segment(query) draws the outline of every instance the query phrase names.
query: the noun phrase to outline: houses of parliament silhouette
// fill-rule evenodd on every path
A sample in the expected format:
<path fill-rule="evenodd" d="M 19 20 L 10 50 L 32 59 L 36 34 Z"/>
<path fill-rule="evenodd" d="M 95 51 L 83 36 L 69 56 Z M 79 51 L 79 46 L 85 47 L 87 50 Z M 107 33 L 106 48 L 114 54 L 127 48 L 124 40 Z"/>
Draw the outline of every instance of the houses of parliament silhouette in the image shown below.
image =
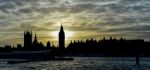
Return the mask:
<path fill-rule="evenodd" d="M 59 47 L 55 47 L 55 46 L 51 44 L 52 43 L 48 41 L 45 47 L 42 42 L 40 42 L 39 43 L 38 38 L 36 34 L 35 33 L 34 37 L 32 41 L 32 31 L 24 31 L 24 46 L 23 46 L 20 44 L 17 45 L 17 47 L 13 47 L 10 45 L 6 45 L 5 47 L 1 47 L 0 49 L 0 53 L 3 52 L 21 51 L 37 51 L 50 50 L 52 54 L 57 55 L 59 54 L 67 56 L 109 56 L 114 57 L 119 56 L 124 57 L 137 56 L 150 56 L 150 42 L 144 41 L 143 39 L 139 39 L 127 40 L 123 38 L 118 39 L 110 37 L 110 39 L 106 39 L 104 36 L 104 38 L 100 40 L 92 39 L 88 39 L 85 41 L 79 40 L 75 41 L 71 41 L 67 47 L 65 49 L 65 32 L 63 27 L 61 24 L 60 30 L 58 35 L 59 43 Z"/>
<path fill-rule="evenodd" d="M 35 34 L 33 42 L 32 41 L 32 31 L 24 31 L 24 50 L 32 50 L 30 51 L 35 50 L 39 50 L 43 49 L 44 50 L 51 48 L 51 43 L 48 41 L 46 46 L 44 46 L 42 42 L 38 42 L 37 35 Z M 65 33 L 62 25 L 61 25 L 59 33 L 59 38 L 58 36 L 59 42 L 59 49 L 61 50 L 65 50 Z"/>

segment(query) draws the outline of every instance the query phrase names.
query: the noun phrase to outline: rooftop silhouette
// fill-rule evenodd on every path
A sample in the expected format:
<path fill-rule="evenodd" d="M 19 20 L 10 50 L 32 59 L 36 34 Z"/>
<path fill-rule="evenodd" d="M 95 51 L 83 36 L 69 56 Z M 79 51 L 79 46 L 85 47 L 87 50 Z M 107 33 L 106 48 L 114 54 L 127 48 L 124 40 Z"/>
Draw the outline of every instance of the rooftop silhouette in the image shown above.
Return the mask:
<path fill-rule="evenodd" d="M 70 42 L 68 46 L 65 49 L 65 32 L 63 27 L 61 24 L 60 30 L 58 35 L 59 43 L 59 47 L 56 47 L 54 44 L 53 46 L 49 40 L 46 45 L 45 47 L 43 44 L 43 43 L 38 41 L 38 38 L 36 33 L 35 33 L 33 41 L 32 40 L 32 31 L 24 31 L 24 46 L 20 45 L 22 44 L 17 44 L 17 47 L 13 47 L 10 45 L 6 45 L 5 47 L 1 47 L 0 49 L 0 53 L 6 52 L 21 51 L 30 51 L 28 52 L 37 51 L 43 51 L 48 50 L 50 55 L 57 56 L 61 56 L 59 55 L 66 56 L 104 56 L 119 57 L 117 56 L 125 57 L 140 56 L 146 56 L 144 57 L 150 56 L 150 42 L 147 42 L 142 39 L 138 39 L 128 40 L 124 38 L 117 39 L 112 37 L 109 38 L 111 39 L 106 39 L 104 36 L 104 38 L 100 40 L 92 39 L 88 39 L 85 41 L 79 40 L 75 41 L 75 40 Z M 5 56 L 8 57 L 8 55 Z M 45 57 L 47 56 L 42 56 Z M 16 52 L 15 54 L 17 54 Z M 2 55 L 1 53 L 0 55 Z"/>

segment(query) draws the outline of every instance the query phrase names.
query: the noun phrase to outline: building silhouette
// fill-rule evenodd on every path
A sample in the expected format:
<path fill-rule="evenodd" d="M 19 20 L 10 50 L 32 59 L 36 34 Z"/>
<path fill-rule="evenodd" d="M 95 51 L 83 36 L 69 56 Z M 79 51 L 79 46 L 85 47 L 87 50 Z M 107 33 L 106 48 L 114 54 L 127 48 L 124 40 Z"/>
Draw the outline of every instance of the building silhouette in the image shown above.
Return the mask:
<path fill-rule="evenodd" d="M 51 48 L 51 43 L 48 41 L 46 46 L 47 48 Z"/>
<path fill-rule="evenodd" d="M 65 33 L 62 25 L 61 24 L 59 35 L 59 46 L 60 50 L 64 50 L 65 48 Z"/>
<path fill-rule="evenodd" d="M 27 49 L 32 47 L 32 31 L 24 31 L 24 48 L 28 48 Z"/>
<path fill-rule="evenodd" d="M 33 43 L 33 48 L 38 48 L 38 42 L 36 34 L 35 35 Z"/>
<path fill-rule="evenodd" d="M 17 44 L 17 47 L 11 46 L 12 45 L 7 45 L 4 47 L 0 47 L 0 52 L 9 52 L 18 50 L 21 51 L 50 51 L 49 53 L 53 55 L 60 56 L 67 56 L 65 55 L 72 56 L 100 56 L 117 57 L 115 56 L 124 57 L 136 57 L 136 63 L 139 64 L 139 57 L 142 56 L 150 57 L 150 43 L 149 41 L 145 41 L 142 39 L 130 39 L 128 40 L 122 37 L 119 39 L 120 38 L 116 38 L 110 37 L 109 39 L 104 37 L 103 38 L 98 40 L 96 39 L 90 38 L 92 39 L 79 40 L 75 40 L 71 41 L 69 45 L 65 47 L 65 33 L 62 25 L 61 25 L 58 38 L 59 40 L 59 45 L 58 47 L 54 45 L 49 41 L 48 40 L 45 46 L 43 43 L 43 42 L 38 41 L 38 38 L 36 33 L 33 39 L 34 39 L 32 42 L 32 31 L 24 31 L 24 48 L 21 44 Z M 3 55 L 0 54 L 2 57 Z M 43 54 L 44 53 L 40 54 L 43 55 Z M 5 56 L 8 57 L 8 55 Z"/>

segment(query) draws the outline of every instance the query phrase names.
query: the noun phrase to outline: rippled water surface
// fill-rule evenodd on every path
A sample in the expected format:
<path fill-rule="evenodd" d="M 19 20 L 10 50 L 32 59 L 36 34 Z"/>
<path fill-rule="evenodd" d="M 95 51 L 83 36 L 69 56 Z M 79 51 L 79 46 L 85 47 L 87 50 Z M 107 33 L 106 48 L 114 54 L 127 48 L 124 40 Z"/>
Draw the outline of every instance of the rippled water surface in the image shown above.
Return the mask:
<path fill-rule="evenodd" d="M 25 63 L 11 64 L 7 64 L 6 61 L 8 60 L 1 60 L 0 65 L 0 70 L 150 70 L 150 58 L 140 58 L 140 65 L 136 65 L 135 62 L 135 58 L 112 58 L 96 57 L 73 57 L 76 58 L 72 61 L 45 61 L 31 62 Z"/>

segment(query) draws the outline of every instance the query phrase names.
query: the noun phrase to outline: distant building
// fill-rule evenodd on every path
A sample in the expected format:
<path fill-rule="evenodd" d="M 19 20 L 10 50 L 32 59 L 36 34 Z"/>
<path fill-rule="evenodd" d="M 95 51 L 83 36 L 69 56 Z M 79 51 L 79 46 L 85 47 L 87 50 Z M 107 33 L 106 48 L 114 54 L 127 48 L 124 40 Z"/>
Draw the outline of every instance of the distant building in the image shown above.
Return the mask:
<path fill-rule="evenodd" d="M 17 48 L 19 49 L 23 47 L 22 46 L 21 44 L 17 44 Z"/>
<path fill-rule="evenodd" d="M 64 50 L 65 48 L 65 33 L 62 25 L 61 24 L 59 35 L 59 46 L 60 50 Z"/>
<path fill-rule="evenodd" d="M 33 48 L 38 48 L 38 42 L 36 34 L 35 35 L 33 43 Z"/>
<path fill-rule="evenodd" d="M 51 43 L 48 41 L 46 46 L 47 48 L 51 48 Z"/>
<path fill-rule="evenodd" d="M 31 48 L 32 46 L 32 31 L 24 31 L 24 47 L 27 48 Z"/>

